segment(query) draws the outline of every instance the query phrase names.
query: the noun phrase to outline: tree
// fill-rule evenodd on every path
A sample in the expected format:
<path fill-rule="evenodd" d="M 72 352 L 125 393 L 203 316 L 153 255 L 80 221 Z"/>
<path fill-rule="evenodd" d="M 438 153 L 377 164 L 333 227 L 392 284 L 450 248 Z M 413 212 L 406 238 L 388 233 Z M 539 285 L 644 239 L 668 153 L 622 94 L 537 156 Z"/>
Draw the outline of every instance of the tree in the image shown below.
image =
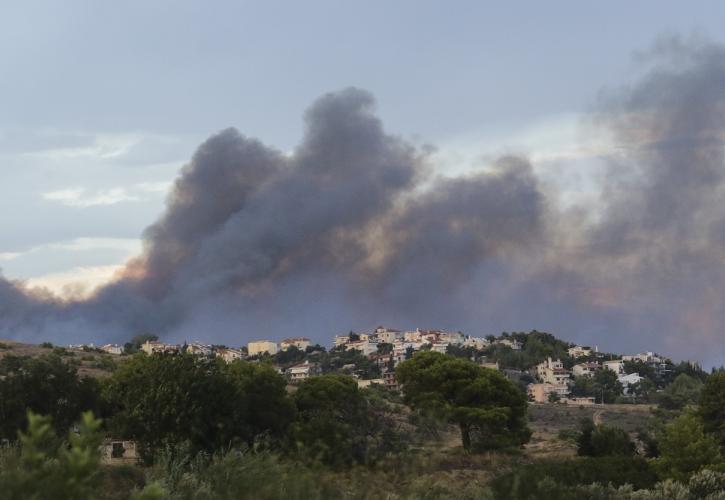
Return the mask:
<path fill-rule="evenodd" d="M 90 378 L 80 378 L 75 367 L 63 361 L 59 355 L 47 354 L 36 358 L 8 355 L 0 360 L 0 437 L 13 441 L 17 439 L 17 432 L 24 427 L 28 410 L 50 417 L 57 433 L 65 433 L 84 411 L 91 410 L 98 411 L 100 403 L 100 392 L 97 380 Z"/>
<path fill-rule="evenodd" d="M 593 377 L 589 376 L 574 376 L 574 382 L 571 388 L 571 392 L 573 396 L 580 397 L 587 397 L 594 396 L 594 382 Z"/>
<path fill-rule="evenodd" d="M 19 434 L 21 449 L 20 454 L 15 463 L 5 465 L 0 472 L 0 487 L 3 493 L 3 498 L 15 499 L 28 498 L 54 498 L 66 500 L 79 500 L 96 498 L 96 488 L 98 483 L 100 456 L 99 449 L 102 437 L 99 431 L 101 422 L 93 417 L 91 412 L 84 413 L 78 427 L 78 433 L 69 432 L 68 439 L 69 447 L 65 446 L 62 440 L 57 437 L 52 421 L 49 417 L 27 412 L 28 432 Z"/>
<path fill-rule="evenodd" d="M 142 345 L 148 341 L 158 341 L 158 336 L 154 334 L 147 332 L 143 332 L 136 335 L 128 342 L 124 344 L 124 354 L 133 354 L 137 353 L 140 349 Z"/>
<path fill-rule="evenodd" d="M 174 447 L 184 443 L 188 445 L 192 454 L 199 451 L 215 452 L 238 442 L 253 444 L 258 436 L 267 434 L 276 439 L 280 438 L 294 412 L 285 392 L 286 382 L 269 366 L 237 361 L 228 365 L 220 360 L 182 354 L 155 354 L 151 356 L 137 356 L 121 366 L 108 381 L 104 393 L 109 409 L 108 425 L 119 436 L 138 440 L 144 460 L 152 461 L 157 451 L 167 445 Z"/>
<path fill-rule="evenodd" d="M 635 445 L 625 430 L 605 425 L 595 425 L 591 419 L 584 419 L 581 423 L 581 431 L 577 441 L 578 447 L 578 454 L 581 456 L 611 456 L 615 455 L 632 456 L 635 451 Z"/>
<path fill-rule="evenodd" d="M 648 378 L 643 378 L 638 382 L 629 386 L 629 392 L 635 397 L 638 402 L 643 403 L 649 402 L 653 398 L 656 393 L 656 387 L 653 381 Z"/>
<path fill-rule="evenodd" d="M 365 463 L 367 459 L 367 436 L 371 423 L 367 410 L 367 403 L 355 380 L 351 377 L 339 375 L 326 375 L 307 379 L 300 384 L 293 397 L 298 416 L 292 427 L 292 436 L 294 447 L 305 456 L 332 466 L 348 466 L 354 463 Z"/>
<path fill-rule="evenodd" d="M 412 359 L 400 364 L 396 370 L 396 377 L 402 385 L 406 401 L 414 407 L 438 413 L 459 426 L 463 449 L 489 449 L 522 444 L 528 441 L 530 434 L 526 421 L 526 396 L 518 387 L 499 372 L 481 367 L 469 361 L 435 352 L 418 352 Z"/>
<path fill-rule="evenodd" d="M 665 426 L 665 430 L 659 441 L 660 458 L 658 460 L 658 464 L 666 477 L 679 481 L 687 481 L 691 475 L 709 466 L 722 463 L 722 458 L 719 450 L 717 441 L 714 436 L 706 434 L 703 423 L 695 413 L 687 412 Z"/>
<path fill-rule="evenodd" d="M 673 382 L 664 389 L 659 399 L 660 406 L 666 409 L 681 409 L 688 405 L 696 404 L 699 399 L 700 393 L 703 387 L 703 383 L 699 380 L 684 373 L 677 376 Z"/>
<path fill-rule="evenodd" d="M 225 377 L 219 361 L 206 359 L 187 354 L 155 354 L 151 356 L 138 355 L 121 366 L 108 381 L 104 393 L 110 411 L 108 422 L 111 429 L 117 436 L 134 439 L 139 443 L 143 459 L 152 462 L 156 452 L 164 446 L 175 446 L 187 441 L 193 453 L 200 451 L 213 451 L 229 444 L 238 431 L 233 419 L 235 393 L 233 384 Z"/>
<path fill-rule="evenodd" d="M 617 374 L 613 371 L 608 369 L 603 369 L 596 372 L 593 377 L 593 389 L 595 398 L 597 399 L 601 398 L 602 403 L 613 403 L 619 395 L 621 395 L 623 391 L 623 386 L 618 380 Z"/>
<path fill-rule="evenodd" d="M 95 418 L 91 412 L 85 412 L 78 423 L 74 426 L 75 430 L 68 433 L 66 439 L 60 439 L 54 431 L 54 425 L 49 417 L 28 412 L 28 421 L 27 432 L 20 432 L 20 447 L 4 449 L 0 471 L 0 490 L 4 499 L 13 500 L 28 499 L 89 500 L 103 497 L 99 492 L 102 486 L 102 470 L 100 462 L 102 435 L 100 431 L 101 421 Z M 164 498 L 163 492 L 158 486 L 148 485 L 141 491 L 137 491 L 131 496 L 132 500 L 155 500 Z"/>
<path fill-rule="evenodd" d="M 650 365 L 639 360 L 635 360 L 633 361 L 624 361 L 623 366 L 624 372 L 627 374 L 636 373 L 644 378 L 648 378 L 653 381 L 656 377 L 655 369 Z"/>
<path fill-rule="evenodd" d="M 286 380 L 276 372 L 272 366 L 258 363 L 252 363 L 237 361 L 225 367 L 231 382 L 234 386 L 234 412 L 233 421 L 241 438 L 250 446 L 261 436 L 266 436 L 276 441 L 283 437 L 294 417 L 295 411 L 294 404 L 287 395 L 286 388 Z"/>
<path fill-rule="evenodd" d="M 725 446 L 725 371 L 718 371 L 709 376 L 701 392 L 700 397 L 699 414 L 702 419 L 705 432 L 714 434 L 721 446 Z"/>

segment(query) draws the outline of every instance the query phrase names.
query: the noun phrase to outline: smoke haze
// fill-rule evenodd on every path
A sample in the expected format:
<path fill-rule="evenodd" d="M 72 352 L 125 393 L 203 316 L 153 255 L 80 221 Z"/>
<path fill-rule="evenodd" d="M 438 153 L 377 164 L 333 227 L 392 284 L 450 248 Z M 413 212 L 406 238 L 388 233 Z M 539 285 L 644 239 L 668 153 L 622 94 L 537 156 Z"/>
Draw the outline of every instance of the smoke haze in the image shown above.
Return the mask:
<path fill-rule="evenodd" d="M 725 224 L 723 139 L 725 135 L 725 50 L 721 46 L 667 38 L 640 59 L 642 76 L 632 85 L 603 93 L 594 113 L 597 129 L 615 139 L 614 149 L 602 158 L 609 164 L 596 201 L 564 208 L 560 194 L 540 180 L 536 167 L 525 156 L 503 155 L 479 173 L 453 178 L 436 177 L 428 149 L 417 147 L 383 130 L 371 94 L 353 87 L 321 96 L 306 112 L 304 138 L 289 155 L 228 128 L 206 140 L 181 172 L 168 199 L 165 213 L 144 232 L 144 249 L 113 282 L 85 300 L 64 300 L 0 277 L 0 334 L 13 339 L 69 341 L 122 341 L 142 330 L 151 330 L 168 339 L 199 339 L 237 345 L 254 338 L 306 335 L 326 345 L 333 334 L 382 322 L 390 325 L 453 328 L 475 335 L 535 328 L 614 350 L 658 350 L 674 356 L 723 363 L 710 349 L 720 344 L 725 286 Z"/>

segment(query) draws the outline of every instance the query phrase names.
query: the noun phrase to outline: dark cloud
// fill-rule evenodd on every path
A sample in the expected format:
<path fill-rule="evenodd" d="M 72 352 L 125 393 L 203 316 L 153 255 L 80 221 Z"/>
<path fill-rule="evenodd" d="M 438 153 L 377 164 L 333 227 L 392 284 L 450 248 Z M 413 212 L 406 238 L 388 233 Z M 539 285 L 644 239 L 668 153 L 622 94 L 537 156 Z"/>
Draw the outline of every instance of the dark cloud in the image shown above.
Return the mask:
<path fill-rule="evenodd" d="M 615 349 L 653 349 L 719 364 L 708 348 L 720 344 L 718 329 L 725 319 L 720 299 L 725 291 L 724 253 L 725 225 L 723 142 L 725 136 L 725 48 L 671 39 L 640 57 L 643 74 L 635 84 L 604 95 L 596 115 L 601 128 L 617 142 L 599 204 L 562 209 L 556 192 L 547 192 L 525 157 L 503 156 L 478 175 L 455 178 L 430 178 L 426 152 L 384 131 L 369 93 L 352 88 L 320 97 L 305 115 L 306 131 L 300 146 L 287 155 L 228 128 L 203 143 L 175 184 L 162 217 L 144 232 L 144 253 L 127 266 L 122 277 L 85 302 L 66 302 L 32 294 L 17 284 L 0 280 L 0 329 L 9 336 L 120 339 L 146 328 L 174 338 L 201 338 L 239 344 L 252 337 L 306 334 L 323 343 L 334 333 L 383 321 L 408 326 L 441 326 L 478 334 L 506 330 L 546 328 L 565 337 Z"/>

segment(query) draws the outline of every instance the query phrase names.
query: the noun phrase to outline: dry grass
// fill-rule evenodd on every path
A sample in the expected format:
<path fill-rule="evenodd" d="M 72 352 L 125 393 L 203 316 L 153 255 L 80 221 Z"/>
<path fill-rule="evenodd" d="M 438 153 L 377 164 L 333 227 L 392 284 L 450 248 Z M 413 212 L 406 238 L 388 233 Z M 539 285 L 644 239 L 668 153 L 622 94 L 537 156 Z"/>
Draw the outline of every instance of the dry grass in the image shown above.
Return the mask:
<path fill-rule="evenodd" d="M 100 378 L 110 375 L 111 370 L 97 366 L 106 360 L 110 360 L 116 364 L 122 362 L 123 357 L 95 351 L 88 352 L 80 349 L 72 349 L 62 346 L 46 347 L 36 344 L 23 343 L 10 340 L 0 340 L 0 359 L 8 355 L 36 357 L 46 354 L 53 353 L 55 348 L 62 348 L 66 354 L 61 354 L 61 358 L 67 362 L 76 365 L 80 376 Z"/>

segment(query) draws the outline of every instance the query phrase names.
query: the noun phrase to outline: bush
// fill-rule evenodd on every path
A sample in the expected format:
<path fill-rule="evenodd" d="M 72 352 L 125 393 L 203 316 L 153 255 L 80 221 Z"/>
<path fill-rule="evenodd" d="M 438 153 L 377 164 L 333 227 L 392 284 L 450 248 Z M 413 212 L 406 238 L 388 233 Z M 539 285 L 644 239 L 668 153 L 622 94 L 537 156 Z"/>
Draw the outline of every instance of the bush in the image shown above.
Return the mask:
<path fill-rule="evenodd" d="M 650 488 L 657 482 L 658 476 L 647 461 L 638 457 L 602 457 L 598 458 L 581 458 L 572 460 L 543 462 L 521 466 L 509 473 L 494 479 L 491 484 L 495 498 L 500 499 L 556 498 L 556 496 L 544 495 L 540 488 L 540 483 L 548 478 L 559 485 L 567 487 L 597 483 L 610 484 L 615 486 L 630 485 L 635 489 Z M 567 496 L 561 498 L 576 498 Z"/>
<path fill-rule="evenodd" d="M 50 342 L 44 342 L 40 344 L 40 347 L 48 349 L 51 349 L 55 346 Z"/>
<path fill-rule="evenodd" d="M 617 455 L 630 456 L 634 454 L 636 448 L 626 431 L 621 429 L 604 425 L 595 425 L 591 419 L 586 419 L 582 421 L 582 429 L 578 439 L 578 454 L 581 456 L 591 456 L 595 457 Z"/>

